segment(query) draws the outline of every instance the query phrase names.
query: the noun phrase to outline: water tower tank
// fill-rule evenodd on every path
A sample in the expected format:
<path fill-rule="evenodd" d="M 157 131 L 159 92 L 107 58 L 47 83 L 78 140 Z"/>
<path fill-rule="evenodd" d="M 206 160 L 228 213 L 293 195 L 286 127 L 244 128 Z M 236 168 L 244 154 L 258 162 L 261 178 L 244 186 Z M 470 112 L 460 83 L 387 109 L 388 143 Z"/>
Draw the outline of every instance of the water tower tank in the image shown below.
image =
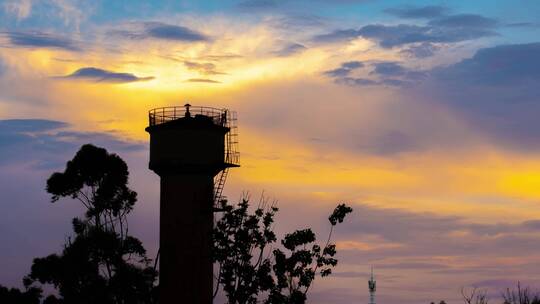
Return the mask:
<path fill-rule="evenodd" d="M 236 115 L 229 110 L 204 107 L 194 107 L 187 104 L 183 107 L 170 107 L 154 109 L 149 112 L 149 125 L 145 130 L 150 133 L 150 157 L 149 168 L 160 176 L 160 209 L 159 300 L 160 304 L 179 303 L 212 303 L 213 287 L 213 274 L 211 254 L 211 234 L 213 226 L 213 214 L 215 202 L 219 201 L 229 167 L 239 167 L 239 155 L 237 150 Z"/>

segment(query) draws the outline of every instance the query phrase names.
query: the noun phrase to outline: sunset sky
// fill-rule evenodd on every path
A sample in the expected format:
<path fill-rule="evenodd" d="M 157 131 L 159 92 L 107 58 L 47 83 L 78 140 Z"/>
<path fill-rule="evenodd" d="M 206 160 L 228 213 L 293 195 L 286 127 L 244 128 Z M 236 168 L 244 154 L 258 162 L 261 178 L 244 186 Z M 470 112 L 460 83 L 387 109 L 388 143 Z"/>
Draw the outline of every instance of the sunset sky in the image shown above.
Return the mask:
<path fill-rule="evenodd" d="M 83 143 L 94 143 L 120 155 L 130 165 L 130 184 L 140 198 L 131 218 L 130 231 L 142 240 L 153 258 L 158 246 L 159 178 L 148 169 L 148 109 L 165 106 L 189 104 L 237 110 L 242 167 L 231 170 L 224 193 L 234 202 L 247 190 L 255 200 L 262 194 L 279 202 L 277 233 L 312 226 L 324 239 L 328 230 L 327 216 L 338 203 L 347 202 L 355 211 L 335 232 L 340 261 L 332 277 L 316 280 L 308 303 L 368 303 L 367 279 L 370 265 L 374 265 L 378 283 L 379 304 L 446 302 L 459 304 L 461 286 L 479 286 L 496 298 L 502 289 L 518 282 L 540 288 L 540 2 L 536 0 L 506 1 L 300 0 L 128 1 L 38 0 L 0 0 L 0 285 L 22 286 L 21 278 L 29 272 L 32 258 L 60 251 L 69 234 L 71 218 L 84 212 L 74 201 L 65 200 L 52 204 L 44 189 L 47 176 L 63 167 Z"/>

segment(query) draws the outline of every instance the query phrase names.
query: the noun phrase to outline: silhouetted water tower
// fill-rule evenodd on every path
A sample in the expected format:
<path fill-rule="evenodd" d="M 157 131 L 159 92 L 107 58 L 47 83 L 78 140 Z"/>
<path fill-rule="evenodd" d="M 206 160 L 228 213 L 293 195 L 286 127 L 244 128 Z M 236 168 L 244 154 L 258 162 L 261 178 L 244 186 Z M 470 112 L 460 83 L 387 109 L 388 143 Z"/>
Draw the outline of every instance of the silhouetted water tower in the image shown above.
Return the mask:
<path fill-rule="evenodd" d="M 235 113 L 227 110 L 204 107 L 193 107 L 187 104 L 183 107 L 169 107 L 153 109 L 149 113 L 149 125 L 145 130 L 150 133 L 150 157 L 149 168 L 160 176 L 160 229 L 159 280 L 160 284 L 159 299 L 160 304 L 181 303 L 212 304 L 213 286 L 213 265 L 211 257 L 211 233 L 213 226 L 214 205 L 220 198 L 229 167 L 239 167 L 239 154 L 237 150 L 236 118 Z"/>

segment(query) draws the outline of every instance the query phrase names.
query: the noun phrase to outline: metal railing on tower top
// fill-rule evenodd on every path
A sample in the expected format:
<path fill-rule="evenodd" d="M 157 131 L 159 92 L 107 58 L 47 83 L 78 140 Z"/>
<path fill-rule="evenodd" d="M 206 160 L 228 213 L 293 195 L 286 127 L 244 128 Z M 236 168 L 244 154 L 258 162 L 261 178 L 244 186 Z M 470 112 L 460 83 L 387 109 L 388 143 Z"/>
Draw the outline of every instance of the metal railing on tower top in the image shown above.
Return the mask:
<path fill-rule="evenodd" d="M 209 107 L 193 106 L 187 104 L 183 106 L 176 106 L 156 108 L 149 111 L 149 125 L 152 126 L 158 125 L 186 117 L 196 117 L 200 115 L 211 118 L 212 122 L 217 125 L 229 128 L 229 132 L 227 132 L 225 140 L 225 163 L 236 165 L 240 165 L 240 158 L 238 146 L 238 139 L 237 116 L 235 111 L 230 111 L 227 109 L 221 109 Z"/>
<path fill-rule="evenodd" d="M 188 105 L 184 106 L 176 106 L 157 108 L 153 109 L 149 111 L 149 122 L 150 126 L 158 125 L 188 116 L 192 116 L 202 115 L 211 118 L 213 122 L 217 125 L 226 126 L 226 125 L 230 111 L 226 109 L 220 109 L 209 107 L 201 107 L 195 106 Z"/>

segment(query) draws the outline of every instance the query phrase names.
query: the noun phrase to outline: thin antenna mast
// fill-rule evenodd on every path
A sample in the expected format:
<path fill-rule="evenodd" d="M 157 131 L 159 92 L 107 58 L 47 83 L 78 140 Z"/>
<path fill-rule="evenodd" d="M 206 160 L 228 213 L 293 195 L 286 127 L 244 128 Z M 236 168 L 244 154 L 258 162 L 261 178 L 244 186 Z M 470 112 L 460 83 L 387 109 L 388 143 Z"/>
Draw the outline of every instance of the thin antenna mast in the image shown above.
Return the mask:
<path fill-rule="evenodd" d="M 375 301 L 376 283 L 374 276 L 373 270 L 373 266 L 371 266 L 371 276 L 369 282 L 368 280 L 369 294 L 370 292 L 369 304 L 376 304 Z"/>

